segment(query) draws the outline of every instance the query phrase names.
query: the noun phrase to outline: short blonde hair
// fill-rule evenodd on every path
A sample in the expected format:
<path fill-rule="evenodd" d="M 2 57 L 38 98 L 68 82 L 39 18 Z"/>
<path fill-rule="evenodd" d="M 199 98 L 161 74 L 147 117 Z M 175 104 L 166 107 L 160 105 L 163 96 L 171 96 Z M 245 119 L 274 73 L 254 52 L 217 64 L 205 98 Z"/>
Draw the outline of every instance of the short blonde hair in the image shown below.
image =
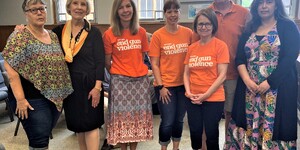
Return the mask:
<path fill-rule="evenodd" d="M 70 9 L 70 6 L 73 1 L 74 0 L 67 0 L 66 5 L 66 10 L 69 15 L 71 15 L 70 12 L 69 7 Z M 87 10 L 86 16 L 87 15 L 90 13 L 91 9 L 90 4 L 88 0 L 86 0 Z"/>
<path fill-rule="evenodd" d="M 123 29 L 118 12 L 120 5 L 121 7 L 122 1 L 123 0 L 114 0 L 112 7 L 111 14 L 111 23 L 112 31 L 115 36 L 121 36 Z M 130 23 L 130 27 L 129 27 L 131 35 L 136 35 L 138 32 L 139 25 L 137 12 L 136 7 L 133 1 L 131 0 L 130 1 L 131 5 L 133 9 L 133 14 Z"/>
<path fill-rule="evenodd" d="M 29 5 L 40 3 L 44 5 L 46 5 L 46 2 L 43 0 L 24 0 L 23 4 L 22 5 L 23 12 L 27 12 L 26 11 Z"/>

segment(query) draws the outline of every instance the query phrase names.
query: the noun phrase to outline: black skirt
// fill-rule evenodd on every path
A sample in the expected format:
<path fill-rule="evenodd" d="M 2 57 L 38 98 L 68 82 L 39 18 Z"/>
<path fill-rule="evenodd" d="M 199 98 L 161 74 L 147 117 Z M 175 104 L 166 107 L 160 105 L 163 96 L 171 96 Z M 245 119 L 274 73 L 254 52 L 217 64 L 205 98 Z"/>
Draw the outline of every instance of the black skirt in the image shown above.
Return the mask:
<path fill-rule="evenodd" d="M 95 80 L 89 80 L 86 75 L 76 72 L 78 73 L 75 73 L 71 74 L 72 83 L 74 91 L 74 92 L 65 99 L 63 105 L 67 127 L 70 130 L 76 132 L 85 132 L 93 130 L 102 126 L 104 122 L 104 93 L 102 89 L 100 99 L 98 106 L 96 108 L 92 107 L 92 100 L 88 99 L 88 95 L 94 86 L 95 82 Z"/>

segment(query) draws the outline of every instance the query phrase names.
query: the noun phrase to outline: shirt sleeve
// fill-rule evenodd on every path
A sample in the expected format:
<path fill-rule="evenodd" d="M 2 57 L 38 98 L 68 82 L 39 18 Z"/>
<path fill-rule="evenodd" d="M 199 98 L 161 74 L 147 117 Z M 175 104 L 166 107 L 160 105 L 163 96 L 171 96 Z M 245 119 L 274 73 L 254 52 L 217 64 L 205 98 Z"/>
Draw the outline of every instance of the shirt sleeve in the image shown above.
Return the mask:
<path fill-rule="evenodd" d="M 240 39 L 239 40 L 238 46 L 237 48 L 237 52 L 235 60 L 236 66 L 242 65 L 242 64 L 246 65 L 247 63 L 245 52 L 245 48 L 244 50 L 246 42 L 248 39 L 250 35 L 251 34 L 243 33 Z"/>
<path fill-rule="evenodd" d="M 91 31 L 95 31 L 94 40 L 94 48 L 93 50 L 94 60 L 96 67 L 96 71 L 95 69 L 96 75 L 96 80 L 100 80 L 103 81 L 104 79 L 104 73 L 105 59 L 105 55 L 104 50 L 105 52 L 104 45 L 101 33 L 98 29 L 94 28 L 94 29 L 96 29 Z"/>
<path fill-rule="evenodd" d="M 19 67 L 21 67 L 21 63 L 27 60 L 26 57 L 26 46 L 29 38 L 28 37 L 28 33 L 24 32 L 26 31 L 19 32 L 21 31 L 14 31 L 9 37 L 3 51 L 2 52 L 3 57 L 7 62 L 9 65 L 15 69 L 17 69 Z M 16 68 L 14 67 L 18 67 Z"/>
<path fill-rule="evenodd" d="M 288 78 L 288 76 L 291 72 L 291 70 L 295 68 L 295 62 L 298 56 L 300 48 L 300 36 L 299 31 L 295 23 L 291 21 L 287 22 L 288 21 L 283 21 L 285 22 L 278 23 L 278 31 L 281 44 L 280 48 L 278 64 L 276 68 L 272 73 L 267 79 L 268 82 L 272 90 L 273 89 L 277 89 L 282 82 L 285 78 Z"/>

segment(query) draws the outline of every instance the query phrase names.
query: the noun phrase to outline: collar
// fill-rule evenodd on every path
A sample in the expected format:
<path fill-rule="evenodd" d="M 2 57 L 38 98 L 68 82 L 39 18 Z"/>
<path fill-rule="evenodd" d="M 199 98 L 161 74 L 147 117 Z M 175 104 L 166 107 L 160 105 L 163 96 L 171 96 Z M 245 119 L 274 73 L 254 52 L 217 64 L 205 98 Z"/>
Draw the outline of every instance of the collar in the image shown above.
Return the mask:
<path fill-rule="evenodd" d="M 236 4 L 231 0 L 229 2 L 231 3 L 231 7 L 229 11 L 227 12 L 229 13 L 233 13 L 237 12 Z M 215 11 L 215 12 L 220 13 L 216 7 L 215 6 L 215 2 L 213 2 L 210 7 L 211 8 Z"/>
<path fill-rule="evenodd" d="M 88 20 L 84 19 L 84 28 L 83 26 L 84 30 L 86 30 L 88 33 L 91 29 L 91 24 Z"/>

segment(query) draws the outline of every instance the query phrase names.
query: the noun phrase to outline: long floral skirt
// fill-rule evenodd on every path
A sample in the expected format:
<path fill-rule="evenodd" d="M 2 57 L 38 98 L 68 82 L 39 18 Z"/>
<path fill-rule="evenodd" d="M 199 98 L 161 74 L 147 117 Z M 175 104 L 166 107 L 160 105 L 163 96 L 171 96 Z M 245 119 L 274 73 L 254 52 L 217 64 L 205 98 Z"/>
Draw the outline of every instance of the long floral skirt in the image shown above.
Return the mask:
<path fill-rule="evenodd" d="M 227 130 L 226 141 L 224 147 L 225 150 L 296 150 L 296 141 L 272 141 L 274 121 L 275 115 L 276 103 L 277 91 L 268 90 L 267 93 L 262 95 L 258 94 L 255 95 L 247 90 L 246 93 L 246 112 L 247 128 L 245 131 L 242 127 L 237 127 L 233 120 L 230 121 L 229 126 Z"/>
<path fill-rule="evenodd" d="M 108 110 L 107 137 L 108 143 L 112 145 L 116 145 L 118 143 L 127 143 L 144 141 L 153 139 L 153 126 L 152 105 L 150 97 L 150 91 L 149 87 L 150 85 L 147 76 L 135 78 L 118 75 L 112 75 L 111 79 L 109 99 Z"/>

